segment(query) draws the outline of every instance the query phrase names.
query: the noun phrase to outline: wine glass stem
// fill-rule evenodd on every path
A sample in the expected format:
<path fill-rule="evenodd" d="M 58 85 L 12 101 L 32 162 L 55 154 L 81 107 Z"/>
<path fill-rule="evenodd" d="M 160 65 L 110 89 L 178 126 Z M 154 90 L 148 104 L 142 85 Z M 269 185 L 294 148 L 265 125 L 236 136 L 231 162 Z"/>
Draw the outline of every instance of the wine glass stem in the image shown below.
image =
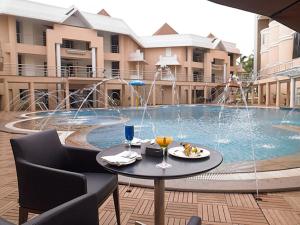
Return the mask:
<path fill-rule="evenodd" d="M 131 141 L 129 141 L 129 152 L 131 152 Z"/>
<path fill-rule="evenodd" d="M 163 153 L 163 164 L 166 164 L 166 151 L 165 153 L 166 149 L 165 146 L 163 149 L 162 147 Z"/>

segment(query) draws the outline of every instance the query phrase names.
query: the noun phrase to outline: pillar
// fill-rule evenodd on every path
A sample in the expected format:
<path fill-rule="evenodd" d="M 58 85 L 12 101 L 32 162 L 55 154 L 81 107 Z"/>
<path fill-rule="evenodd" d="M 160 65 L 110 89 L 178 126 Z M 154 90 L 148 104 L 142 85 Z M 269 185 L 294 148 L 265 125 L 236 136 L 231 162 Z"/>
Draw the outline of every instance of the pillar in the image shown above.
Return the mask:
<path fill-rule="evenodd" d="M 223 68 L 223 83 L 226 83 L 227 82 L 226 77 L 227 67 L 226 63 L 224 63 Z"/>
<path fill-rule="evenodd" d="M 123 83 L 122 85 L 121 88 L 122 86 L 121 91 L 121 97 L 120 98 L 121 102 L 121 106 L 127 106 L 125 105 L 126 101 L 126 87 Z"/>
<path fill-rule="evenodd" d="M 132 86 L 130 86 L 130 97 L 131 95 L 130 99 L 131 103 L 130 106 L 133 107 L 134 107 L 134 87 Z"/>
<path fill-rule="evenodd" d="M 155 106 L 156 104 L 156 86 L 154 83 L 152 90 L 152 105 Z"/>
<path fill-rule="evenodd" d="M 60 44 L 58 43 L 55 44 L 56 52 L 56 65 L 57 77 L 61 77 L 61 55 Z"/>
<path fill-rule="evenodd" d="M 172 85 L 172 105 L 176 104 L 175 103 L 175 95 L 176 89 L 176 85 Z"/>
<path fill-rule="evenodd" d="M 103 96 L 104 100 L 103 98 L 104 102 L 104 108 L 108 108 L 108 90 L 107 85 L 108 84 L 104 83 L 104 91 Z"/>
<path fill-rule="evenodd" d="M 97 75 L 95 74 L 97 74 L 96 63 L 96 49 L 94 46 L 91 51 L 92 53 L 92 76 L 94 79 Z"/>
<path fill-rule="evenodd" d="M 289 106 L 290 104 L 290 83 L 291 82 L 287 81 L 287 90 L 286 95 L 287 97 L 286 102 L 286 106 Z"/>
<path fill-rule="evenodd" d="M 255 99 L 254 85 L 253 87 L 252 85 L 251 90 L 251 104 L 254 105 L 255 103 L 254 99 Z"/>
<path fill-rule="evenodd" d="M 205 84 L 204 89 L 204 103 L 207 103 L 207 87 Z"/>
<path fill-rule="evenodd" d="M 266 84 L 266 100 L 265 105 L 268 106 L 270 105 L 270 84 L 268 81 Z"/>
<path fill-rule="evenodd" d="M 188 104 L 192 104 L 192 87 L 190 84 L 188 91 Z"/>
<path fill-rule="evenodd" d="M 196 91 L 197 89 L 196 88 L 198 87 L 194 86 L 193 90 L 194 88 L 194 94 L 193 99 L 194 99 L 193 103 L 196 104 L 197 103 L 197 99 L 195 98 L 197 98 Z"/>
<path fill-rule="evenodd" d="M 35 102 L 35 97 L 34 88 L 34 84 L 35 83 L 31 82 L 29 84 L 29 102 L 30 110 L 31 112 L 35 112 L 36 111 Z"/>
<path fill-rule="evenodd" d="M 295 78 L 291 78 L 290 81 L 290 108 L 294 108 L 295 106 L 295 94 L 296 86 L 296 82 Z"/>
<path fill-rule="evenodd" d="M 69 89 L 69 81 L 67 80 L 65 84 L 65 102 L 66 110 L 70 110 L 70 99 L 69 94 L 70 96 Z"/>
<path fill-rule="evenodd" d="M 9 112 L 10 110 L 9 94 L 9 88 L 7 80 L 4 80 L 3 85 L 4 92 L 4 96 L 2 97 L 4 97 L 3 102 L 4 106 L 4 110 L 5 112 Z"/>
<path fill-rule="evenodd" d="M 280 107 L 280 81 L 277 81 L 276 86 L 276 107 Z"/>
<path fill-rule="evenodd" d="M 261 103 L 261 99 L 262 95 L 261 97 L 262 93 L 262 89 L 261 84 L 258 84 L 258 105 L 262 104 Z"/>

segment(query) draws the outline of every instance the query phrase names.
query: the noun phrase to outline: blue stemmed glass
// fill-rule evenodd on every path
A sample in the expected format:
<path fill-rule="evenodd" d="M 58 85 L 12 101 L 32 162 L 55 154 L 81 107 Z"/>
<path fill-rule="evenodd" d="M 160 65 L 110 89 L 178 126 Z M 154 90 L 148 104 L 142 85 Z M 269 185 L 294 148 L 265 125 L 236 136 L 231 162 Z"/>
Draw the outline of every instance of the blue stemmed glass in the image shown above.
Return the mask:
<path fill-rule="evenodd" d="M 132 125 L 125 125 L 125 137 L 129 144 L 129 151 L 131 151 L 131 141 L 133 140 L 134 134 L 134 126 Z"/>

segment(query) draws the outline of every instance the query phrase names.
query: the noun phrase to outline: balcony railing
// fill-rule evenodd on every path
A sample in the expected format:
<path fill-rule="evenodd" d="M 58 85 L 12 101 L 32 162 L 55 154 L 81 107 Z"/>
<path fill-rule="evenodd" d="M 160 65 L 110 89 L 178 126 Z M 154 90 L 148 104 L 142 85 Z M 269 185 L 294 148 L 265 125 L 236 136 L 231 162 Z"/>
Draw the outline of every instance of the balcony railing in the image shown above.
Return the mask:
<path fill-rule="evenodd" d="M 204 82 L 204 76 L 205 75 L 201 74 L 194 73 L 193 76 L 193 81 L 196 82 Z"/>
<path fill-rule="evenodd" d="M 111 45 L 111 53 L 119 53 L 119 45 Z"/>
<path fill-rule="evenodd" d="M 2 72 L 0 69 L 0 75 L 34 76 L 41 77 L 56 76 L 66 77 L 92 78 L 95 76 L 98 78 L 120 78 L 127 80 L 137 80 L 135 79 L 153 81 L 156 75 L 156 81 L 166 81 L 189 82 L 204 82 L 223 83 L 223 76 L 214 76 L 211 81 L 204 81 L 204 74 L 198 74 L 174 73 L 166 71 L 151 71 L 139 70 L 141 71 L 133 70 L 127 70 L 95 68 L 93 72 L 93 68 L 89 66 L 61 66 L 60 68 L 56 67 L 50 67 L 46 65 L 41 65 L 19 64 L 18 65 L 4 64 Z"/>

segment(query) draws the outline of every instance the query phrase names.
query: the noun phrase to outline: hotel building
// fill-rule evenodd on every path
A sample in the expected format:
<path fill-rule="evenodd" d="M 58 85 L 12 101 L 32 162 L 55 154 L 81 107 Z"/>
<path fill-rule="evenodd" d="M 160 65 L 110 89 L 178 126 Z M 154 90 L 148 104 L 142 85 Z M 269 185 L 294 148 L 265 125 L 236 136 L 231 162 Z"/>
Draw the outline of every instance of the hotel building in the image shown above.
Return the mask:
<path fill-rule="evenodd" d="M 300 106 L 300 34 L 281 24 L 264 16 L 258 16 L 256 22 L 256 36 L 255 40 L 256 42 L 254 70 L 258 78 L 254 83 L 252 103 L 261 105 L 262 104 L 266 106 L 286 107 L 290 107 L 292 108 Z"/>
<path fill-rule="evenodd" d="M 143 37 L 137 36 L 123 20 L 111 17 L 104 9 L 97 14 L 84 12 L 74 7 L 64 8 L 23 0 L 0 0 L 0 93 L 1 109 L 5 111 L 27 109 L 33 111 L 44 109 L 67 108 L 78 107 L 78 102 L 83 98 L 87 98 L 93 107 L 107 107 L 111 104 L 119 106 L 134 106 L 142 103 L 137 96 L 141 96 L 146 99 L 155 77 L 156 81 L 152 88 L 148 105 L 169 104 L 186 104 L 211 102 L 218 97 L 218 90 L 223 88 L 231 74 L 239 72 L 240 68 L 235 64 L 240 55 L 239 50 L 234 43 L 223 41 L 211 34 L 206 37 L 189 34 L 179 34 L 166 23 L 151 36 Z M 134 87 L 127 84 L 133 80 L 140 80 L 146 85 L 139 87 Z M 88 96 L 89 87 L 95 87 L 94 93 Z"/>

